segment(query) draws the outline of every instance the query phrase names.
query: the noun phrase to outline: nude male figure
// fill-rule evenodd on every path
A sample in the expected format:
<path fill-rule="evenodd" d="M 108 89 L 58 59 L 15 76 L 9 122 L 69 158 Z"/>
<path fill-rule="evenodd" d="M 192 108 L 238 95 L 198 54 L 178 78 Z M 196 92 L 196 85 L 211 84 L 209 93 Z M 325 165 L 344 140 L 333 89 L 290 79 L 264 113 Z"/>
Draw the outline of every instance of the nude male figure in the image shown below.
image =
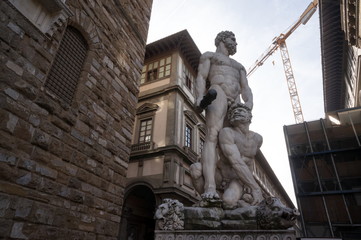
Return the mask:
<path fill-rule="evenodd" d="M 252 116 L 250 109 L 241 103 L 234 103 L 229 108 L 227 115 L 231 126 L 220 129 L 219 136 L 220 160 L 217 162 L 216 173 L 215 175 L 217 188 L 222 195 L 223 207 L 227 209 L 252 205 L 256 205 L 263 200 L 262 190 L 254 178 L 252 173 L 255 156 L 263 141 L 262 136 L 254 132 L 249 130 Z M 202 171 L 204 166 L 198 162 L 191 165 L 190 168 L 194 187 L 199 193 L 204 189 L 205 179 Z"/>
<path fill-rule="evenodd" d="M 218 34 L 215 40 L 216 52 L 206 52 L 200 57 L 200 61 L 198 69 L 198 75 L 196 79 L 196 107 L 202 112 L 200 105 L 203 98 L 206 94 L 207 80 L 210 86 L 208 90 L 214 89 L 217 93 L 217 97 L 211 104 L 206 107 L 206 122 L 207 134 L 205 140 L 201 161 L 203 168 L 203 173 L 205 182 L 204 187 L 204 192 L 201 198 L 208 199 L 218 199 L 219 197 L 216 191 L 215 176 L 216 165 L 218 158 L 216 150 L 219 132 L 223 127 L 226 120 L 227 107 L 229 102 L 241 102 L 240 95 L 241 94 L 246 106 L 251 109 L 253 108 L 253 96 L 251 90 L 248 85 L 245 68 L 239 63 L 228 56 L 235 54 L 237 45 L 235 35 L 229 31 L 223 31 Z"/>
<path fill-rule="evenodd" d="M 246 105 L 239 103 L 231 105 L 228 111 L 228 118 L 232 127 L 226 127 L 221 130 L 219 134 L 219 145 L 226 162 L 230 165 L 236 177 L 231 180 L 228 187 L 224 192 L 222 198 L 224 205 L 231 208 L 236 206 L 238 201 L 244 193 L 243 191 L 245 187 L 250 189 L 253 200 L 250 204 L 255 205 L 259 203 L 263 200 L 262 191 L 260 187 L 253 177 L 252 170 L 252 166 L 254 162 L 254 158 L 258 150 L 262 144 L 262 136 L 248 129 L 251 122 L 252 115 L 250 110 Z M 226 172 L 220 173 L 224 176 L 231 176 L 232 172 L 224 168 Z"/>

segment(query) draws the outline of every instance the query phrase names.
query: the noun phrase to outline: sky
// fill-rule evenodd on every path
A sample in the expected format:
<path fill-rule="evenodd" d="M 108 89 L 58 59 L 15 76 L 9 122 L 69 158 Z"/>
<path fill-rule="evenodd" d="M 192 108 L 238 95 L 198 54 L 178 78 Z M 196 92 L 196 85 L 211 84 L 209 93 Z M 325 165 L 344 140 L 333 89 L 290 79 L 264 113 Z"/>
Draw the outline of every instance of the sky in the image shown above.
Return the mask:
<path fill-rule="evenodd" d="M 214 39 L 220 31 L 228 30 L 234 32 L 238 43 L 237 53 L 231 57 L 243 64 L 245 68 L 249 69 L 271 44 L 273 39 L 281 34 L 286 32 L 288 28 L 294 24 L 312 0 L 174 0 L 153 0 L 152 12 L 151 16 L 147 42 L 150 43 L 178 32 L 187 29 L 201 53 L 208 51 L 215 52 Z M 273 55 L 248 78 L 249 84 L 252 90 L 254 99 L 253 117 L 250 129 L 262 135 L 263 139 L 262 152 L 293 202 L 296 204 L 284 135 L 283 126 L 295 124 L 295 119 L 293 113 L 281 57 L 278 49 Z M 301 25 L 290 35 L 286 41 L 305 122 L 324 118 L 324 113 L 319 22 L 318 9 L 306 25 Z"/>

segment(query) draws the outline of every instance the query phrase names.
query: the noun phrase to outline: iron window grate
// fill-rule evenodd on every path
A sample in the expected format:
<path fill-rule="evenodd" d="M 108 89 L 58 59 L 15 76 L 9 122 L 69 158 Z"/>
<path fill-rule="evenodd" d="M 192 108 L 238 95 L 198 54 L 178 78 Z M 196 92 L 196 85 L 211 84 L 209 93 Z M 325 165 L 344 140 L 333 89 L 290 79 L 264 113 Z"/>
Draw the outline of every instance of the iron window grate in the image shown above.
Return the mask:
<path fill-rule="evenodd" d="M 45 84 L 45 88 L 64 101 L 69 104 L 72 102 L 76 89 L 88 48 L 86 41 L 83 37 L 79 31 L 72 27 L 68 27 L 66 31 L 62 40 Z"/>

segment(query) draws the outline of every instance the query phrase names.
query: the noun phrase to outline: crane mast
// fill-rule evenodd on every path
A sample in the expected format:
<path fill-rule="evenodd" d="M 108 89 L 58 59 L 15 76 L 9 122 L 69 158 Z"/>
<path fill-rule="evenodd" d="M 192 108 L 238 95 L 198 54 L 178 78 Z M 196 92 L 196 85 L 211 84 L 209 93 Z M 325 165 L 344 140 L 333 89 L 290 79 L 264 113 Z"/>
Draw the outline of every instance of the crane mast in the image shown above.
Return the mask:
<path fill-rule="evenodd" d="M 281 33 L 279 36 L 274 38 L 272 43 L 267 49 L 256 61 L 248 70 L 247 77 L 248 77 L 260 66 L 261 66 L 279 47 L 283 64 L 290 97 L 294 115 L 296 123 L 302 123 L 304 120 L 301 106 L 297 90 L 296 83 L 294 76 L 288 51 L 286 44 L 286 39 L 302 24 L 306 24 L 316 10 L 318 4 L 318 0 L 313 0 L 299 18 L 285 33 Z"/>
<path fill-rule="evenodd" d="M 304 120 L 301 106 L 297 90 L 296 83 L 293 72 L 290 59 L 289 57 L 288 50 L 286 44 L 286 42 L 282 42 L 279 46 L 284 68 L 287 83 L 290 97 L 294 115 L 296 123 L 302 123 Z"/>

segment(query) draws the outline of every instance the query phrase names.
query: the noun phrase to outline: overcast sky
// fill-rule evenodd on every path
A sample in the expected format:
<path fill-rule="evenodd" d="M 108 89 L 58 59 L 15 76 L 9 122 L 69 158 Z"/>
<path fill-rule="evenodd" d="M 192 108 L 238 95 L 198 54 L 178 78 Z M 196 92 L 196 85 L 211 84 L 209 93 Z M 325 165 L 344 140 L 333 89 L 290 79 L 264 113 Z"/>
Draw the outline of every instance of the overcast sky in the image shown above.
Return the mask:
<path fill-rule="evenodd" d="M 238 41 L 237 53 L 232 57 L 244 65 L 246 69 L 252 66 L 256 60 L 263 54 L 272 42 L 273 38 L 283 33 L 296 21 L 312 0 L 159 0 L 153 0 L 153 5 L 148 38 L 148 44 L 182 30 L 187 29 L 201 53 L 208 51 L 215 51 L 214 38 L 220 31 L 229 30 L 234 32 Z M 295 122 L 280 53 L 278 49 L 269 59 L 250 76 L 248 80 L 254 96 L 253 120 L 250 128 L 263 136 L 263 145 L 261 150 L 292 200 L 296 204 L 283 131 L 283 126 L 296 123 Z M 305 121 L 311 121 L 324 117 L 320 45 L 319 18 L 318 9 L 308 23 L 300 26 L 286 41 L 296 82 Z"/>

